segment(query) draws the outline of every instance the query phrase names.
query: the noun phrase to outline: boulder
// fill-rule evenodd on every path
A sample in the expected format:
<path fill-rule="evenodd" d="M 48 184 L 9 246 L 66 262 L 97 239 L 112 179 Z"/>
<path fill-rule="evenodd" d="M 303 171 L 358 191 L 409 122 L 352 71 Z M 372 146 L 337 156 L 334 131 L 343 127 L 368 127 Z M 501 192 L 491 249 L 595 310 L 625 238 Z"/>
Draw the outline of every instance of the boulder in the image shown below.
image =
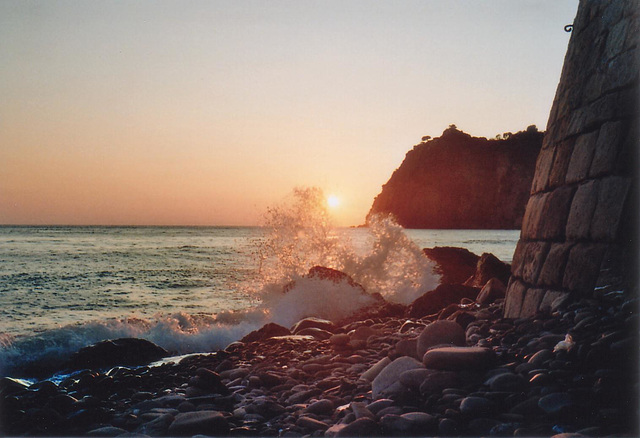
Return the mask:
<path fill-rule="evenodd" d="M 305 329 L 309 328 L 313 328 L 322 330 L 333 333 L 336 329 L 335 325 L 331 321 L 319 318 L 313 317 L 307 317 L 297 322 L 291 329 L 291 333 L 296 334 Z"/>
<path fill-rule="evenodd" d="M 278 336 L 286 336 L 292 333 L 286 328 L 282 326 L 275 323 L 268 323 L 261 328 L 257 330 L 253 331 L 241 339 L 240 343 L 241 342 L 245 343 L 261 341 L 267 339 Z"/>
<path fill-rule="evenodd" d="M 438 313 L 442 309 L 451 304 L 456 304 L 465 298 L 475 300 L 480 290 L 476 287 L 461 285 L 441 284 L 435 289 L 424 294 L 413 302 L 409 307 L 409 316 L 412 318 L 420 318 Z"/>
<path fill-rule="evenodd" d="M 400 375 L 405 371 L 413 369 L 424 368 L 423 364 L 416 360 L 410 357 L 400 357 L 389 364 L 376 376 L 372 383 L 372 395 L 374 399 L 383 398 L 392 398 L 405 392 L 407 389 L 400 381 Z"/>
<path fill-rule="evenodd" d="M 424 255 L 436 263 L 436 272 L 441 275 L 440 283 L 455 284 L 462 284 L 474 274 L 476 270 L 477 263 L 480 257 L 465 248 L 451 247 L 436 247 L 432 248 L 423 248 Z"/>
<path fill-rule="evenodd" d="M 465 370 L 476 370 L 488 368 L 493 364 L 495 355 L 491 349 L 480 347 L 445 347 L 441 348 L 435 348 L 426 352 L 423 358 L 423 363 L 426 368 L 454 371 Z"/>
<path fill-rule="evenodd" d="M 105 340 L 79 350 L 72 355 L 66 365 L 66 368 L 71 370 L 111 368 L 117 365 L 133 366 L 144 365 L 170 355 L 166 350 L 147 340 L 135 338 L 122 338 L 114 340 Z"/>
<path fill-rule="evenodd" d="M 476 302 L 480 304 L 489 304 L 499 299 L 505 298 L 506 294 L 506 288 L 503 282 L 497 278 L 493 277 L 483 286 L 480 292 L 477 297 Z"/>
<path fill-rule="evenodd" d="M 504 263 L 492 254 L 488 253 L 483 253 L 477 263 L 476 270 L 473 276 L 466 281 L 463 285 L 481 288 L 492 278 L 497 278 L 504 284 L 508 284 L 508 281 L 511 275 L 511 268 L 509 264 Z"/>
<path fill-rule="evenodd" d="M 173 436 L 188 436 L 200 434 L 204 434 L 214 436 L 218 436 L 227 434 L 229 430 L 229 425 L 226 419 L 220 412 L 203 410 L 204 411 L 187 412 L 178 414 L 175 419 L 168 428 L 168 435 Z"/>
<path fill-rule="evenodd" d="M 460 346 L 464 346 L 466 341 L 465 336 L 465 331 L 460 325 L 453 321 L 443 320 L 438 320 L 426 326 L 418 337 L 417 342 L 417 352 L 418 358 L 422 358 L 427 350 L 435 345 L 448 344 Z"/>

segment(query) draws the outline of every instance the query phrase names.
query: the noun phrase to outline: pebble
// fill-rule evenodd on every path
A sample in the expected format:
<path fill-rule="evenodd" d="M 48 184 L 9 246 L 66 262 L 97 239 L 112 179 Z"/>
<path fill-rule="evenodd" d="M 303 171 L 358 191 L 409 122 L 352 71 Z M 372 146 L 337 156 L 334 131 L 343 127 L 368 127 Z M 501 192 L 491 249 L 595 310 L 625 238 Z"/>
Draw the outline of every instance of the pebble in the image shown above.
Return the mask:
<path fill-rule="evenodd" d="M 466 341 L 465 331 L 460 325 L 452 321 L 440 320 L 427 325 L 422 331 L 417 339 L 417 354 L 418 358 L 421 358 L 429 348 L 438 345 L 447 344 L 463 346 Z"/>
<path fill-rule="evenodd" d="M 491 349 L 480 347 L 444 347 L 430 350 L 425 353 L 423 358 L 423 362 L 426 368 L 456 371 L 463 370 L 474 370 L 487 368 L 493 364 L 494 354 Z"/>
<path fill-rule="evenodd" d="M 385 367 L 375 378 L 372 383 L 372 395 L 374 399 L 383 398 L 392 398 L 406 391 L 406 387 L 400 382 L 400 375 L 407 370 L 423 368 L 422 363 L 410 357 L 405 356 L 395 360 Z"/>
<path fill-rule="evenodd" d="M 491 402 L 487 399 L 483 397 L 470 396 L 463 399 L 460 405 L 460 412 L 465 415 L 471 416 L 475 416 L 484 415 L 490 412 L 492 406 Z"/>

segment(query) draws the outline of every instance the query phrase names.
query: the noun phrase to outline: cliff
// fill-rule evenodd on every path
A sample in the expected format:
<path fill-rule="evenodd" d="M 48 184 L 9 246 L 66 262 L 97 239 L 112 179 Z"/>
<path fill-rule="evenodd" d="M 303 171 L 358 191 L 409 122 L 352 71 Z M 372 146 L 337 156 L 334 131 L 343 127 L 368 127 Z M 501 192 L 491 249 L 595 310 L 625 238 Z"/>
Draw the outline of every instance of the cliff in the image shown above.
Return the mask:
<path fill-rule="evenodd" d="M 381 193 L 375 198 L 371 209 L 367 216 L 367 223 L 373 214 L 393 214 L 401 225 L 408 228 L 463 229 L 515 229 L 520 228 L 532 181 L 537 156 L 541 146 L 543 134 L 533 126 L 515 134 L 506 134 L 500 139 L 489 139 L 470 136 L 451 125 L 440 137 L 424 141 L 409 151 L 399 168 L 395 170 L 388 182 L 383 185 Z"/>

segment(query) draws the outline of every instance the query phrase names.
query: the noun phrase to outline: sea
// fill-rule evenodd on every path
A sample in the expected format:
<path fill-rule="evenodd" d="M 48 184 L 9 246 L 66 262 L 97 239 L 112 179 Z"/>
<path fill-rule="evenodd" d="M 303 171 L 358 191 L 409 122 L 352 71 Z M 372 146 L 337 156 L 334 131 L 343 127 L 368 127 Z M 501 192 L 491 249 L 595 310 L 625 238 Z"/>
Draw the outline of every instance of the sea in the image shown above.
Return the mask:
<path fill-rule="evenodd" d="M 221 349 L 268 322 L 290 325 L 306 315 L 338 319 L 367 305 L 368 301 L 345 284 L 338 285 L 303 277 L 309 267 L 319 264 L 342 270 L 351 276 L 369 292 L 378 292 L 391 301 L 407 303 L 439 283 L 430 261 L 421 256 L 421 248 L 440 246 L 464 247 L 479 255 L 488 252 L 510 263 L 519 235 L 519 230 L 406 230 L 393 223 L 382 223 L 369 228 L 334 228 L 314 234 L 301 229 L 284 232 L 262 227 L 236 227 L 0 226 L 0 376 L 30 377 L 22 371 L 30 364 L 44 361 L 63 362 L 72 352 L 101 340 L 134 337 L 147 339 L 177 355 Z"/>

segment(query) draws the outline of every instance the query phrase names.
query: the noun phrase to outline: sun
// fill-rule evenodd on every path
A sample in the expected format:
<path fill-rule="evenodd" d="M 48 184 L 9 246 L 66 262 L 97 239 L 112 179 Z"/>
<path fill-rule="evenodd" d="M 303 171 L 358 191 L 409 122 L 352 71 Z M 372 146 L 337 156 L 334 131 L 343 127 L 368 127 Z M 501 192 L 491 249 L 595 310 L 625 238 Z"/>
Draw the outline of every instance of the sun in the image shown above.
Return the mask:
<path fill-rule="evenodd" d="M 340 200 L 337 196 L 333 195 L 329 195 L 327 198 L 327 205 L 331 208 L 337 208 L 340 204 Z"/>

